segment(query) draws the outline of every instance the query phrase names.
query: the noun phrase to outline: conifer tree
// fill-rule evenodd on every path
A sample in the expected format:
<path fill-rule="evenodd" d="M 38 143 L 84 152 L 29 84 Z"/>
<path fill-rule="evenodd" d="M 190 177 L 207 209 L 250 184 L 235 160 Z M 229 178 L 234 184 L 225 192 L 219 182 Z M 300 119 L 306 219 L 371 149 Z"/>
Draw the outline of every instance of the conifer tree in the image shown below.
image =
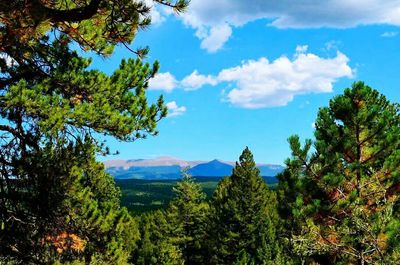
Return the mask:
<path fill-rule="evenodd" d="M 321 108 L 316 121 L 314 148 L 311 152 L 312 142 L 308 140 L 302 148 L 298 136 L 290 137 L 292 157 L 287 160 L 287 168 L 280 178 L 280 192 L 287 196 L 282 196 L 281 205 L 288 201 L 287 208 L 281 211 L 283 219 L 295 219 L 296 223 L 290 232 L 293 249 L 303 260 L 320 264 L 394 264 L 400 260 L 399 251 L 400 222 L 399 218 L 400 166 L 400 124 L 399 105 L 391 103 L 377 91 L 360 82 L 356 82 L 341 95 L 334 97 L 330 102 L 329 107 Z"/>
<path fill-rule="evenodd" d="M 208 262 L 203 258 L 207 258 L 207 253 L 204 252 L 205 248 L 204 244 L 205 234 L 206 218 L 208 217 L 209 205 L 205 202 L 206 194 L 202 191 L 202 187 L 197 183 L 194 180 L 190 175 L 183 171 L 183 177 L 181 181 L 179 181 L 174 189 L 175 197 L 171 202 L 167 211 L 169 220 L 174 229 L 172 233 L 178 240 L 178 245 L 180 248 L 186 264 L 203 264 Z"/>
<path fill-rule="evenodd" d="M 179 246 L 180 238 L 176 237 L 174 232 L 177 228 L 176 225 L 169 222 L 167 215 L 164 211 L 158 210 L 152 213 L 146 213 L 139 217 L 139 228 L 141 236 L 140 240 L 138 242 L 138 247 L 132 254 L 132 260 L 133 264 L 145 265 L 160 264 L 181 265 L 185 263 L 183 258 L 182 251 Z"/>
<path fill-rule="evenodd" d="M 230 177 L 224 178 L 219 184 L 214 194 L 211 207 L 209 235 L 212 257 L 211 262 L 214 264 L 233 264 L 238 261 L 245 260 L 250 264 L 252 262 L 256 264 L 275 264 L 275 260 L 279 255 L 279 251 L 276 229 L 278 222 L 278 216 L 276 208 L 276 196 L 268 190 L 253 159 L 253 155 L 247 147 L 241 155 Z"/>
<path fill-rule="evenodd" d="M 293 136 L 289 138 L 289 142 L 292 152 L 292 156 L 301 156 L 302 159 L 287 159 L 285 162 L 286 166 L 284 171 L 277 175 L 279 182 L 276 191 L 278 202 L 278 210 L 281 222 L 281 230 L 279 231 L 283 250 L 286 256 L 291 257 L 294 264 L 301 263 L 303 253 L 299 252 L 294 252 L 293 239 L 293 235 L 301 231 L 304 220 L 303 218 L 298 218 L 297 211 L 295 210 L 296 200 L 300 193 L 302 183 L 303 159 L 306 159 L 307 155 L 312 144 L 311 140 L 307 140 L 303 149 L 300 145 L 298 136 Z M 297 150 L 295 154 L 293 150 Z"/>
<path fill-rule="evenodd" d="M 133 255 L 133 260 L 135 264 L 202 264 L 208 263 L 208 254 L 205 250 L 204 242 L 205 234 L 206 218 L 208 217 L 209 207 L 205 200 L 206 196 L 199 184 L 195 182 L 193 178 L 185 172 L 183 172 L 183 177 L 174 188 L 175 197 L 164 212 L 160 210 L 153 213 L 145 214 L 140 218 L 140 226 L 141 238 L 138 244 L 138 248 Z"/>
<path fill-rule="evenodd" d="M 124 264 L 138 237 L 136 224 L 126 211 L 120 208 L 118 201 L 119 192 L 110 176 L 104 172 L 104 167 L 95 161 L 96 154 L 105 154 L 109 151 L 97 137 L 103 134 L 125 141 L 132 141 L 157 134 L 156 123 L 167 114 L 162 97 L 152 105 L 147 102 L 146 95 L 147 81 L 155 75 L 159 67 L 156 61 L 152 66 L 141 59 L 147 52 L 147 48 L 132 50 L 136 59 L 122 60 L 118 68 L 110 75 L 90 67 L 91 59 L 83 57 L 79 50 L 88 51 L 105 57 L 111 55 L 115 46 L 119 44 L 129 46 L 138 31 L 150 24 L 150 8 L 142 1 L 119 0 L 61 1 L 16 0 L 0 2 L 0 112 L 1 118 L 0 135 L 0 256 L 25 264 L 51 263 L 53 259 L 65 262 L 78 258 L 88 263 L 96 252 L 101 254 L 107 264 Z M 188 3 L 183 0 L 175 2 L 155 0 L 155 3 L 167 5 L 181 12 Z"/>

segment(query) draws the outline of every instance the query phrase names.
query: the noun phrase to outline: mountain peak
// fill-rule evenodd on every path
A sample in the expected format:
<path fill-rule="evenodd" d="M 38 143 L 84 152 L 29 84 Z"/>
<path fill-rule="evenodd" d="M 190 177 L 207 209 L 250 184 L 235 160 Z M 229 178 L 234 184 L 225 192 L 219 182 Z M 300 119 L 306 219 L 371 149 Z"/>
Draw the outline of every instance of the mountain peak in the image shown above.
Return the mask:
<path fill-rule="evenodd" d="M 108 172 L 117 178 L 135 178 L 158 179 L 164 179 L 181 178 L 181 168 L 190 167 L 188 173 L 196 177 L 222 177 L 231 175 L 233 167 L 236 166 L 234 162 L 219 160 L 221 159 L 214 159 L 210 161 L 187 161 L 170 156 L 162 156 L 152 159 L 140 159 L 118 160 L 110 160 L 104 162 Z M 279 165 L 257 164 L 261 172 L 261 176 L 275 176 L 283 170 L 283 167 Z"/>
<path fill-rule="evenodd" d="M 189 170 L 189 173 L 194 176 L 199 176 L 216 177 L 227 176 L 231 174 L 233 167 L 232 165 L 228 164 L 217 159 L 214 159 L 214 160 L 201 164 L 195 166 Z"/>

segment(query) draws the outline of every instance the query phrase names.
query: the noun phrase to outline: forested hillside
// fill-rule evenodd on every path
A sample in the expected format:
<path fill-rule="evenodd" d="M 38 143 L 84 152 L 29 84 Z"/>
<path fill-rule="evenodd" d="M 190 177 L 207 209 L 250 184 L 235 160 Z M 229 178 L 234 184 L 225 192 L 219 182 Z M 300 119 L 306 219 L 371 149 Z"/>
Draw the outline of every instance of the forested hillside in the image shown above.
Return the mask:
<path fill-rule="evenodd" d="M 135 214 L 161 209 L 165 209 L 174 196 L 173 188 L 181 178 L 179 180 L 175 179 L 157 180 L 127 179 L 115 179 L 116 185 L 121 189 L 121 205 L 128 208 L 126 209 Z M 207 196 L 207 200 L 211 198 L 219 182 L 224 177 L 194 177 L 194 182 L 199 183 Z M 263 179 L 267 184 L 269 189 L 276 189 L 278 181 L 276 177 L 263 177 Z"/>

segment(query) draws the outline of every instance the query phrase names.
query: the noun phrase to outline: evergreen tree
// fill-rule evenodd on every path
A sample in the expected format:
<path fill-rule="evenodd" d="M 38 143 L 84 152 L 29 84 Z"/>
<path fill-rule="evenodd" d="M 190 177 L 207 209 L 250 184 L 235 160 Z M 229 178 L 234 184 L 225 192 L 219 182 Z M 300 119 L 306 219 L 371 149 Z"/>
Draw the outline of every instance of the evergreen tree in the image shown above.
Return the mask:
<path fill-rule="evenodd" d="M 110 75 L 95 69 L 89 69 L 91 60 L 80 56 L 76 49 L 93 52 L 102 56 L 110 56 L 116 44 L 129 45 L 140 28 L 150 25 L 150 8 L 141 1 L 120 0 L 60 1 L 17 0 L 0 2 L 0 114 L 2 119 L 0 132 L 0 255 L 27 264 L 49 263 L 55 259 L 65 262 L 78 257 L 88 263 L 96 252 L 107 263 L 124 265 L 138 237 L 136 224 L 125 209 L 120 209 L 118 201 L 119 192 L 110 176 L 104 172 L 103 166 L 95 161 L 95 155 L 109 152 L 96 137 L 101 134 L 112 136 L 124 141 L 132 141 L 157 134 L 156 123 L 167 114 L 162 97 L 154 104 L 147 103 L 146 90 L 148 81 L 159 69 L 157 61 L 152 67 L 140 59 L 147 52 L 147 48 L 132 51 L 140 58 L 123 60 L 118 68 Z M 155 2 L 169 6 L 181 12 L 187 3 L 182 0 L 175 2 L 156 0 Z"/>
<path fill-rule="evenodd" d="M 141 238 L 139 242 L 137 250 L 133 253 L 133 260 L 135 264 L 203 264 L 208 263 L 207 254 L 204 250 L 204 243 L 206 220 L 209 211 L 209 207 L 205 200 L 206 196 L 201 187 L 191 176 L 183 172 L 183 177 L 174 188 L 175 196 L 165 211 L 157 211 L 153 213 L 143 215 L 140 219 L 140 226 Z"/>
<path fill-rule="evenodd" d="M 294 252 L 294 248 L 292 235 L 293 235 L 299 232 L 304 224 L 304 218 L 298 218 L 297 211 L 294 210 L 297 200 L 296 200 L 300 193 L 302 183 L 303 161 L 306 159 L 312 144 L 311 140 L 307 140 L 303 148 L 300 145 L 298 136 L 293 136 L 289 138 L 289 142 L 292 152 L 293 157 L 298 156 L 302 159 L 287 159 L 285 162 L 286 166 L 284 171 L 277 176 L 279 182 L 276 190 L 278 201 L 278 211 L 281 218 L 281 230 L 279 231 L 283 250 L 287 257 L 291 257 L 293 262 L 297 265 L 301 263 L 303 253 L 299 252 Z"/>
<path fill-rule="evenodd" d="M 213 255 L 211 261 L 214 264 L 234 264 L 235 262 L 246 261 L 249 265 L 252 262 L 256 264 L 275 264 L 280 251 L 276 234 L 278 222 L 278 216 L 276 208 L 276 197 L 274 193 L 267 190 L 267 186 L 260 175 L 259 169 L 257 168 L 250 151 L 247 147 L 243 152 L 233 171 L 232 175 L 223 179 L 219 184 L 214 194 L 211 206 L 209 237 L 211 249 L 210 251 Z"/>
<path fill-rule="evenodd" d="M 202 264 L 207 263 L 207 253 L 203 252 L 205 248 L 204 244 L 206 220 L 209 210 L 209 206 L 205 201 L 206 195 L 202 190 L 200 184 L 196 183 L 192 177 L 184 171 L 182 181 L 177 183 L 176 187 L 174 189 L 175 197 L 171 202 L 167 211 L 169 220 L 173 228 L 172 234 L 179 239 L 178 245 L 182 252 L 186 264 Z"/>
<path fill-rule="evenodd" d="M 36 70 L 40 74 L 45 67 L 40 67 L 38 58 L 45 59 L 46 52 L 41 53 L 42 57 L 33 57 L 29 52 L 37 49 L 35 42 L 39 40 L 45 41 L 49 35 L 49 30 L 53 33 L 61 33 L 78 44 L 84 51 L 92 51 L 102 55 L 110 55 L 116 45 L 121 44 L 127 47 L 133 40 L 139 30 L 148 27 L 151 22 L 151 8 L 146 1 L 114 0 L 91 0 L 87 1 L 67 0 L 52 0 L 48 1 L 30 0 L 0 1 L 0 19 L 1 51 L 7 54 L 19 64 L 23 63 L 32 66 L 39 66 Z M 167 0 L 154 0 L 151 2 L 172 8 L 175 12 L 183 12 L 187 6 L 188 2 L 184 0 L 171 1 Z M 21 78 L 33 78 L 28 71 L 36 71 L 33 67 L 26 69 L 15 76 L 1 80 L 2 85 L 10 84 Z M 146 55 L 148 48 L 132 51 L 141 57 Z M 31 60 L 22 61 L 23 58 Z M 41 43 L 45 46 L 49 44 Z M 47 62 L 43 59 L 42 63 Z"/>
<path fill-rule="evenodd" d="M 172 232 L 176 230 L 176 226 L 169 221 L 165 212 L 160 210 L 158 210 L 152 213 L 146 213 L 139 217 L 139 228 L 141 236 L 140 240 L 139 240 L 137 249 L 133 252 L 132 259 L 134 264 L 144 265 L 161 264 L 180 265 L 184 264 L 182 252 L 179 246 L 180 239 Z"/>
<path fill-rule="evenodd" d="M 312 142 L 308 140 L 303 148 L 297 136 L 290 138 L 292 156 L 287 162 L 287 168 L 280 178 L 280 193 L 287 195 L 282 197 L 282 205 L 288 200 L 287 209 L 282 209 L 283 218 L 296 220 L 296 224 L 291 228 L 299 227 L 290 231 L 293 251 L 306 260 L 324 264 L 395 264 L 400 260 L 399 251 L 400 222 L 399 218 L 400 156 L 400 124 L 399 105 L 390 103 L 382 94 L 359 81 L 351 87 L 345 90 L 343 94 L 332 99 L 328 107 L 320 109 L 316 123 L 314 149 L 311 153 Z"/>

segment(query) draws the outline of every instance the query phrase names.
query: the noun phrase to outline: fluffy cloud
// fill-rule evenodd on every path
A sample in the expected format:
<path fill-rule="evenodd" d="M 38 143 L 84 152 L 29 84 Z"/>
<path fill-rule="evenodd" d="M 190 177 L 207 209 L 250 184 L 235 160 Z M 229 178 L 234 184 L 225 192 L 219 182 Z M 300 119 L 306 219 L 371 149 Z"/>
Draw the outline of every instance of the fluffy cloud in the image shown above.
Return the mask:
<path fill-rule="evenodd" d="M 260 19 L 266 19 L 271 21 L 269 25 L 280 28 L 317 28 L 324 27 L 343 28 L 354 27 L 359 25 L 378 24 L 400 25 L 400 0 L 331 0 L 327 1 L 315 0 L 297 0 L 299 1 L 287 0 L 276 1 L 268 0 L 254 0 L 250 1 L 236 0 L 191 0 L 188 11 L 180 16 L 185 24 L 195 29 L 197 37 L 202 40 L 201 47 L 208 50 L 210 52 L 214 52 L 222 47 L 231 35 L 232 31 L 231 27 L 238 27 L 255 20 Z"/>
<path fill-rule="evenodd" d="M 155 77 L 149 80 L 149 90 L 163 90 L 167 92 L 171 92 L 174 88 L 176 88 L 178 83 L 174 76 L 170 73 L 168 72 L 164 72 L 166 73 L 159 73 L 155 75 Z"/>
<path fill-rule="evenodd" d="M 340 78 L 346 77 L 350 79 L 353 75 L 353 70 L 348 64 L 349 58 L 338 50 L 334 58 L 324 58 L 307 51 L 308 46 L 303 46 L 297 46 L 293 58 L 282 56 L 272 61 L 264 57 L 254 60 L 244 61 L 241 65 L 221 70 L 217 76 L 199 74 L 197 69 L 180 81 L 178 81 L 170 72 L 158 74 L 154 79 L 150 80 L 150 88 L 171 91 L 176 88 L 183 88 L 186 90 L 196 90 L 206 85 L 210 85 L 214 86 L 222 83 L 227 83 L 225 100 L 238 107 L 254 109 L 281 106 L 287 105 L 297 95 L 315 93 L 327 93 L 332 92 L 333 84 Z M 177 109 L 176 102 L 170 102 L 171 109 Z"/>
<path fill-rule="evenodd" d="M 199 74 L 197 70 L 194 70 L 191 74 L 187 76 L 180 81 L 177 80 L 174 75 L 168 72 L 163 73 L 159 73 L 153 78 L 149 80 L 149 90 L 162 90 L 166 92 L 170 92 L 177 88 L 182 88 L 187 91 L 196 90 L 205 85 L 211 85 L 215 86 L 218 82 L 214 76 L 208 75 L 203 75 Z"/>
<path fill-rule="evenodd" d="M 202 37 L 201 47 L 211 53 L 218 51 L 223 45 L 230 37 L 232 33 L 232 29 L 231 28 L 228 24 L 225 23 L 223 24 L 212 27 L 211 28 L 207 33 L 206 31 L 203 39 Z"/>
<path fill-rule="evenodd" d="M 185 77 L 180 83 L 181 86 L 186 90 L 195 90 L 205 85 L 211 85 L 216 86 L 217 82 L 216 78 L 210 75 L 207 76 L 199 74 L 197 70 L 194 70 L 191 74 Z"/>
<path fill-rule="evenodd" d="M 308 46 L 298 46 L 293 57 L 282 56 L 272 61 L 264 57 L 254 60 L 244 61 L 241 65 L 221 70 L 217 76 L 199 74 L 197 69 L 180 81 L 177 81 L 174 76 L 169 73 L 165 73 L 157 75 L 156 80 L 152 80 L 152 86 L 155 82 L 158 88 L 163 88 L 169 91 L 175 88 L 180 87 L 186 90 L 194 90 L 206 85 L 210 85 L 214 86 L 223 83 L 227 83 L 229 88 L 225 89 L 225 100 L 236 106 L 244 108 L 263 108 L 279 106 L 283 106 L 289 103 L 297 95 L 315 93 L 327 93 L 332 91 L 333 85 L 339 78 L 347 77 L 351 78 L 354 72 L 348 64 L 349 60 L 347 56 L 338 50 L 334 58 L 323 58 L 307 51 Z M 177 109 L 176 102 L 170 102 L 171 109 Z"/>
<path fill-rule="evenodd" d="M 227 100 L 234 105 L 245 108 L 260 108 L 282 106 L 293 100 L 296 95 L 314 93 L 326 93 L 332 91 L 333 84 L 338 78 L 345 77 L 352 77 L 353 72 L 348 63 L 349 59 L 342 53 L 338 51 L 334 58 L 323 58 L 311 53 L 306 53 L 306 46 L 299 46 L 296 50 L 296 54 L 292 60 L 286 56 L 282 56 L 271 62 L 266 58 L 261 58 L 258 60 L 251 60 L 243 63 L 239 66 L 223 70 L 219 74 L 217 79 L 221 82 L 227 82 L 234 83 L 235 88 L 229 91 L 227 95 Z"/>
<path fill-rule="evenodd" d="M 166 105 L 168 109 L 168 117 L 171 117 L 183 115 L 186 111 L 186 107 L 182 106 L 178 106 L 176 102 L 174 101 L 170 101 L 172 102 L 168 102 Z"/>

